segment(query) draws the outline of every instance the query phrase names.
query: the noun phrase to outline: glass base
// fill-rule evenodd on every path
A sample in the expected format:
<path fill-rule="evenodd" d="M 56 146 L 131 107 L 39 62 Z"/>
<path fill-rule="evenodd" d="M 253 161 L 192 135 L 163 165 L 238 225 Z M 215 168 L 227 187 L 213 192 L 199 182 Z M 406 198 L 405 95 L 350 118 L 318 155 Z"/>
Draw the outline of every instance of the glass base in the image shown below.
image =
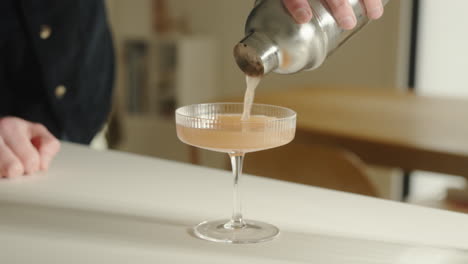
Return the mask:
<path fill-rule="evenodd" d="M 194 227 L 194 234 L 198 237 L 202 239 L 214 242 L 218 242 L 238 244 L 258 243 L 271 240 L 279 234 L 279 229 L 276 227 L 270 224 L 258 221 L 250 220 L 245 220 L 245 225 L 242 227 L 231 227 L 229 218 L 224 220 L 208 221 L 210 222 L 205 221 Z"/>

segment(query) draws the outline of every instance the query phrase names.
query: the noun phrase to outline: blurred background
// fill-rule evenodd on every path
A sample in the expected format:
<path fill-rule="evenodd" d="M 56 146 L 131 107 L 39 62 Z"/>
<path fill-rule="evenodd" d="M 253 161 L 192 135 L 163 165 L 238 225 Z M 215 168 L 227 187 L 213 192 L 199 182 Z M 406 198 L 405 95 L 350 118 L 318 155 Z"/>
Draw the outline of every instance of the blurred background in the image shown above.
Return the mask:
<path fill-rule="evenodd" d="M 137 0 L 107 0 L 108 14 L 112 28 L 117 57 L 117 74 L 114 113 L 108 128 L 107 146 L 113 149 L 217 168 L 228 169 L 227 155 L 194 149 L 180 142 L 175 134 L 174 110 L 179 106 L 195 103 L 229 100 L 241 100 L 245 89 L 245 77 L 233 60 L 232 48 L 244 35 L 243 29 L 246 18 L 253 6 L 253 1 L 203 0 Z M 368 25 L 335 53 L 317 70 L 291 75 L 271 74 L 263 79 L 257 90 L 258 94 L 287 96 L 295 91 L 306 93 L 331 89 L 346 89 L 345 96 L 339 94 L 334 102 L 327 93 L 329 103 L 349 105 L 351 100 L 359 106 L 359 95 L 366 96 L 362 89 L 383 95 L 401 94 L 462 97 L 468 95 L 463 76 L 468 68 L 467 36 L 461 34 L 468 24 L 462 12 L 468 9 L 468 2 L 461 0 L 440 1 L 391 0 L 385 9 L 384 17 Z M 301 140 L 283 148 L 266 152 L 264 156 L 246 155 L 246 171 L 259 175 L 395 200 L 401 200 L 435 206 L 431 201 L 443 200 L 449 187 L 464 189 L 464 177 L 431 173 L 368 162 L 352 149 L 322 144 L 306 144 L 308 135 L 301 133 Z M 280 158 L 280 169 L 270 165 Z M 93 146 L 104 147 L 103 141 L 95 141 Z M 367 127 L 358 120 L 352 121 L 357 126 Z M 448 6 L 449 1 L 451 12 L 439 12 Z M 382 124 L 393 121 L 382 116 Z M 328 112 L 326 118 L 333 117 L 333 112 Z M 399 109 L 396 102 L 392 109 Z M 308 113 L 299 112 L 299 117 Z M 448 28 L 444 21 L 450 21 Z"/>

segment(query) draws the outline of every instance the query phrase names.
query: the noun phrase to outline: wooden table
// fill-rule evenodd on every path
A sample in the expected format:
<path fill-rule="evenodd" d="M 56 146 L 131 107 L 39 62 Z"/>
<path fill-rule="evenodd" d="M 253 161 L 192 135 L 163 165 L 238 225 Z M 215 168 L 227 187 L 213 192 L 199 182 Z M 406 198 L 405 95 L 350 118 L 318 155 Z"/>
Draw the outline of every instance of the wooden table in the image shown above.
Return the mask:
<path fill-rule="evenodd" d="M 468 215 L 420 207 L 389 201 L 246 175 L 241 182 L 246 217 L 266 221 L 276 225 L 282 230 L 280 236 L 271 242 L 249 245 L 234 245 L 213 243 L 194 238 L 189 231 L 190 227 L 204 220 L 230 216 L 231 208 L 232 174 L 226 171 L 205 168 L 176 162 L 109 151 L 95 151 L 76 145 L 65 144 L 48 172 L 10 180 L 0 179 L 0 263 L 16 264 L 31 263 L 123 263 L 263 263 L 374 264 L 417 263 L 439 263 L 462 264 L 468 263 Z"/>
<path fill-rule="evenodd" d="M 468 100 L 449 98 L 430 97 L 418 96 L 408 92 L 372 89 L 307 88 L 309 89 L 290 89 L 280 92 L 257 93 L 255 102 L 286 106 L 297 111 L 298 115 L 298 127 L 297 140 L 306 142 L 334 144 L 354 152 L 369 164 L 397 167 L 408 170 L 423 170 L 457 175 L 468 177 Z"/>

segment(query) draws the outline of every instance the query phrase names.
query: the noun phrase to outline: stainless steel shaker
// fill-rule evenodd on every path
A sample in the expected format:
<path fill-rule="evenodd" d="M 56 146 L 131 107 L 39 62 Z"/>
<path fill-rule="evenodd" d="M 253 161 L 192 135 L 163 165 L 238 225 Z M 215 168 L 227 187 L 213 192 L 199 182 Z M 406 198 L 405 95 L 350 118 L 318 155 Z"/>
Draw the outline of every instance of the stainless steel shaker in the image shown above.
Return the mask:
<path fill-rule="evenodd" d="M 307 24 L 297 24 L 288 12 L 280 0 L 256 0 L 254 8 L 249 15 L 245 27 L 245 37 L 234 48 L 234 56 L 238 65 L 247 75 L 258 76 L 273 72 L 284 74 L 289 74 L 314 69 L 320 66 L 328 56 L 368 22 L 365 9 L 362 0 L 348 0 L 356 14 L 357 24 L 353 30 L 342 30 L 333 16 L 327 3 L 323 0 L 309 0 L 313 13 L 313 19 Z M 390 0 L 382 0 L 384 5 Z"/>

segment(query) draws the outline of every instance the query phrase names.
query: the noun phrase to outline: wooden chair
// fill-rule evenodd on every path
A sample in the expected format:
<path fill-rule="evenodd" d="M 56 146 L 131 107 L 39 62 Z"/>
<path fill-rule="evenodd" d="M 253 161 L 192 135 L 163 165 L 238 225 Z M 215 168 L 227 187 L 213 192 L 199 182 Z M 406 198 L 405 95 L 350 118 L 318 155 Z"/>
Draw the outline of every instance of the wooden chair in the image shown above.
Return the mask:
<path fill-rule="evenodd" d="M 255 175 L 331 189 L 365 195 L 377 197 L 377 191 L 370 181 L 366 174 L 365 166 L 361 160 L 354 154 L 345 150 L 332 146 L 304 144 L 294 141 L 289 144 L 278 148 L 257 152 L 247 154 L 244 164 L 243 172 Z"/>

